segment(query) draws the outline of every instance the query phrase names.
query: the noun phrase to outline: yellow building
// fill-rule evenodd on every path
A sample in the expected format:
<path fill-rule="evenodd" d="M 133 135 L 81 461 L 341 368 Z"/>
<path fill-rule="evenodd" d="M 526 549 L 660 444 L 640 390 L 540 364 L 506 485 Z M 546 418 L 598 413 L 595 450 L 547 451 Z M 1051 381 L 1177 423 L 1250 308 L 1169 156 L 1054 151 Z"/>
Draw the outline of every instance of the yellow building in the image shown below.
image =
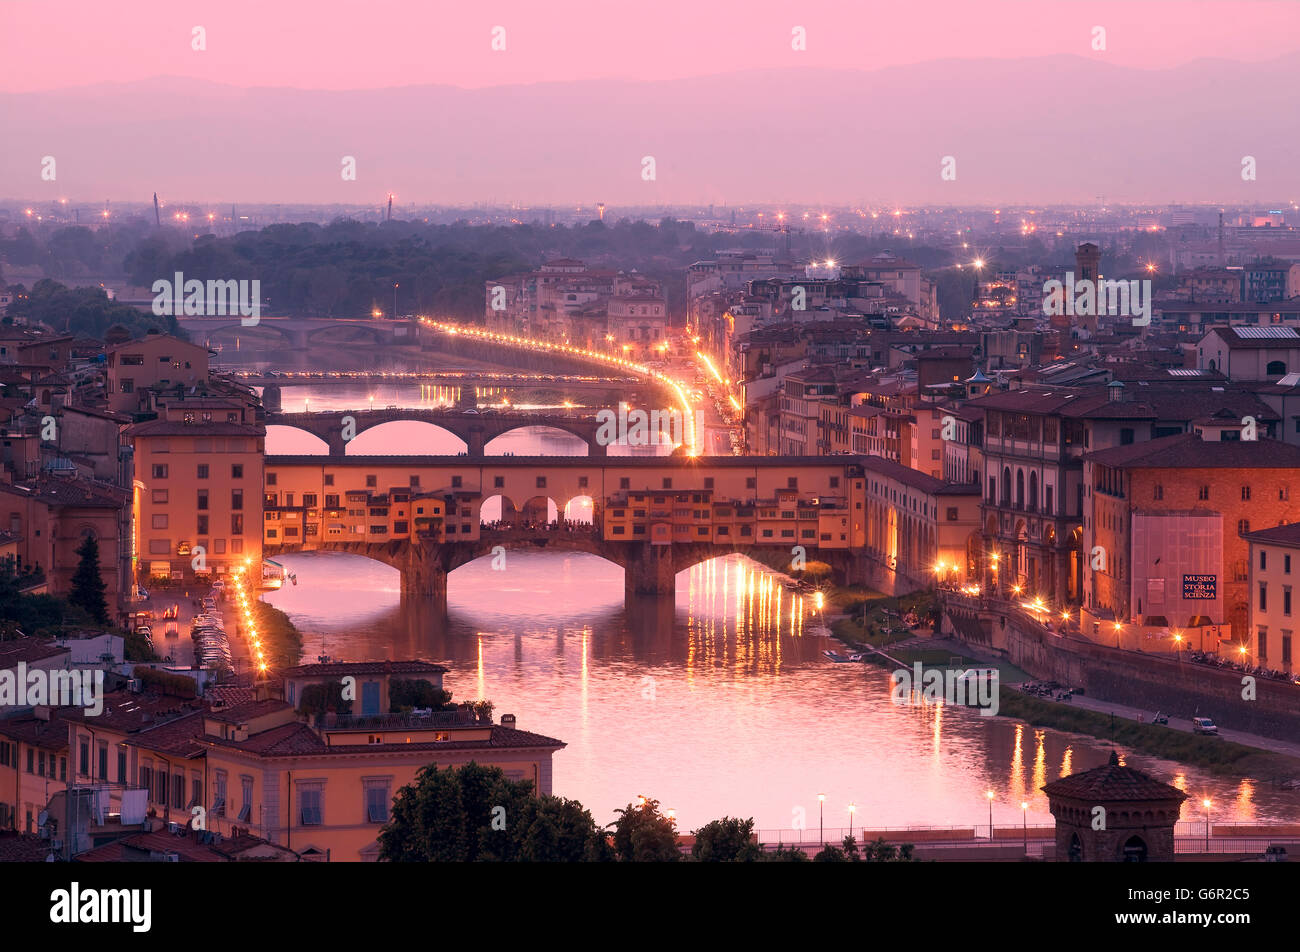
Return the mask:
<path fill-rule="evenodd" d="M 458 766 L 471 762 L 501 768 L 510 779 L 531 781 L 540 794 L 552 793 L 552 755 L 566 745 L 559 740 L 515 728 L 513 715 L 503 715 L 499 726 L 462 710 L 422 715 L 386 713 L 390 679 L 399 677 L 426 680 L 439 686 L 444 669 L 424 661 L 307 664 L 283 672 L 283 698 L 264 696 L 207 711 L 203 719 L 209 829 L 227 834 L 236 826 L 311 859 L 326 861 L 377 861 L 377 836 L 390 815 L 392 798 L 427 765 Z M 354 677 L 356 715 L 327 715 L 316 724 L 303 723 L 289 698 L 300 700 L 306 686 Z"/>
<path fill-rule="evenodd" d="M 250 420 L 251 410 L 236 405 L 213 411 L 178 405 L 166 408 L 169 418 L 134 424 L 124 431 L 134 448 L 134 531 L 131 550 L 137 582 L 157 576 L 179 579 L 198 574 L 223 575 L 244 562 L 261 563 L 264 427 Z"/>

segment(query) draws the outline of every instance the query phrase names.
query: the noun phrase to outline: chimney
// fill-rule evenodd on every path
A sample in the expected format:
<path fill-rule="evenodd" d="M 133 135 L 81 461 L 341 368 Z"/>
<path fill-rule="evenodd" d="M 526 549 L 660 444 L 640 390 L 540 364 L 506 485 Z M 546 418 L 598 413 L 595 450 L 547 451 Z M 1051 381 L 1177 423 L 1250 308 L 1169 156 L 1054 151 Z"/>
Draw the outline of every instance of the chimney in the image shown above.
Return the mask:
<path fill-rule="evenodd" d="M 503 714 L 501 717 L 501 722 L 500 726 L 510 729 L 516 729 L 516 716 L 512 714 Z"/>

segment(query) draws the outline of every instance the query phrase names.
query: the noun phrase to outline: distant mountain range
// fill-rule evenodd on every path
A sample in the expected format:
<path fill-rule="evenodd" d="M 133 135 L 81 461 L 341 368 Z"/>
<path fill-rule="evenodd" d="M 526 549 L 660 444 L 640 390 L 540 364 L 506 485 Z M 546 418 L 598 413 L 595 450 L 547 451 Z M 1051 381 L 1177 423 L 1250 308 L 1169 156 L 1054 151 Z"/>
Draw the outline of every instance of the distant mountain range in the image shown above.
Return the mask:
<path fill-rule="evenodd" d="M 7 148 L 0 155 L 0 193 L 12 199 L 147 200 L 155 190 L 168 201 L 379 203 L 393 190 L 399 203 L 467 204 L 488 201 L 559 205 L 605 201 L 615 215 L 619 204 L 788 202 L 955 204 L 1119 201 L 1268 203 L 1300 198 L 1300 53 L 1259 64 L 1200 59 L 1172 69 L 1144 71 L 1075 56 L 1012 60 L 950 60 L 873 70 L 764 70 L 659 82 L 587 81 L 469 89 L 434 85 L 344 92 L 231 86 L 174 77 L 0 96 Z M 58 164 L 55 183 L 40 181 L 41 159 L 51 154 Z M 1256 158 L 1257 181 L 1241 180 L 1242 157 Z M 940 180 L 942 157 L 955 157 L 956 181 Z M 343 156 L 356 159 L 356 181 L 341 179 Z M 656 180 L 642 180 L 644 156 L 654 156 Z"/>

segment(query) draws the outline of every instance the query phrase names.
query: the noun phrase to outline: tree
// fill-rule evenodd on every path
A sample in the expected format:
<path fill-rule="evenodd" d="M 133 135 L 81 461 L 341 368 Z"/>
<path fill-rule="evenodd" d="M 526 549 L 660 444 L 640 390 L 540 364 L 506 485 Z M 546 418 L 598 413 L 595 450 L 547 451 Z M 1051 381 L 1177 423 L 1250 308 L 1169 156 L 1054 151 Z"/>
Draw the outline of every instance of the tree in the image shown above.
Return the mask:
<path fill-rule="evenodd" d="M 579 802 L 551 796 L 533 797 L 531 781 L 510 781 L 500 768 L 471 764 L 439 770 L 435 764 L 422 769 L 415 782 L 402 788 L 393 802 L 391 818 L 379 835 L 380 860 L 397 862 L 502 861 L 545 862 L 603 861 L 613 858 L 604 834 Z"/>
<path fill-rule="evenodd" d="M 761 851 L 753 836 L 754 822 L 753 818 L 742 820 L 725 816 L 721 819 L 712 821 L 694 832 L 695 840 L 692 850 L 692 856 L 697 862 L 753 862 L 759 859 Z"/>
<path fill-rule="evenodd" d="M 390 712 L 397 713 L 406 708 L 430 708 L 436 711 L 442 711 L 450 708 L 451 692 L 435 687 L 431 682 L 421 679 L 399 679 L 395 678 L 390 681 L 389 689 L 390 703 Z"/>
<path fill-rule="evenodd" d="M 98 539 L 88 533 L 76 551 L 79 558 L 78 566 L 73 576 L 69 602 L 74 606 L 82 608 L 98 625 L 108 625 L 109 618 L 105 594 L 107 587 L 100 572 Z"/>
<path fill-rule="evenodd" d="M 659 801 L 652 799 L 644 799 L 636 804 L 629 803 L 627 807 L 617 811 L 619 819 L 614 822 L 614 850 L 619 860 L 641 862 L 670 862 L 680 860 L 681 855 L 677 845 L 675 824 L 673 820 L 659 812 Z"/>

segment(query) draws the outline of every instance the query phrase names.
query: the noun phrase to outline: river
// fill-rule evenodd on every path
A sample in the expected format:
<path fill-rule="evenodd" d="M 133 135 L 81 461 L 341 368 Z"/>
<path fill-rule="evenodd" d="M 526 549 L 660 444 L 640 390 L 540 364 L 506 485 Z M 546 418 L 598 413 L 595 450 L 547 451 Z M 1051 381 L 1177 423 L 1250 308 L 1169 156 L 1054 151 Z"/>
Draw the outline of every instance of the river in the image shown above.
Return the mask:
<path fill-rule="evenodd" d="M 651 599 L 625 608 L 622 569 L 591 554 L 510 551 L 504 573 L 483 558 L 451 573 L 447 619 L 433 618 L 426 604 L 401 600 L 398 572 L 385 565 L 342 553 L 311 553 L 280 557 L 299 581 L 265 597 L 292 617 L 304 634 L 306 661 L 323 654 L 342 660 L 424 658 L 448 664 L 445 686 L 457 700 L 490 698 L 499 713 L 517 714 L 519 727 L 563 740 L 568 745 L 554 757 L 554 793 L 580 800 L 602 824 L 639 795 L 657 798 L 686 831 L 723 815 L 754 817 L 760 829 L 818 828 L 818 794 L 824 792 L 826 833 L 848 825 L 851 802 L 856 827 L 987 825 L 991 789 L 995 826 L 1051 825 L 1042 785 L 1063 775 L 1102 764 L 1110 754 L 1107 744 L 952 707 L 894 705 L 883 668 L 829 662 L 821 652 L 839 645 L 808 630 L 819 623 L 809 605 L 796 606 L 769 571 L 737 555 L 705 563 L 679 575 L 676 605 Z M 1215 777 L 1202 770 L 1131 754 L 1127 760 L 1188 792 L 1183 819 L 1203 823 L 1202 798 L 1213 799 L 1213 822 L 1295 821 L 1300 815 L 1300 794 L 1256 781 Z M 454 452 L 424 424 L 389 424 L 361 435 L 348 450 L 363 453 Z M 368 396 L 335 387 L 284 389 L 285 408 L 345 409 Z M 519 431 L 494 449 L 522 454 L 574 453 L 573 438 L 544 431 Z M 267 452 L 312 452 L 313 436 L 272 429 Z M 402 385 L 383 392 L 383 404 L 424 405 L 443 396 Z"/>

